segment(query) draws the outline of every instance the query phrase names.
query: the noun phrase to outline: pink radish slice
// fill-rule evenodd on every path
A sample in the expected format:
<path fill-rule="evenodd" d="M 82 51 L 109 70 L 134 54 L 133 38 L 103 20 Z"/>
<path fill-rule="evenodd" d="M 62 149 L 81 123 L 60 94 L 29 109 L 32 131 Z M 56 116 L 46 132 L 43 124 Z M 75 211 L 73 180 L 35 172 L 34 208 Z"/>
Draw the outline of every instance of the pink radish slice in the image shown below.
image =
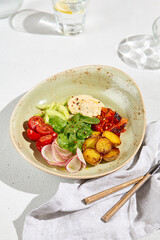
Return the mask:
<path fill-rule="evenodd" d="M 54 142 L 56 150 L 62 157 L 63 158 L 67 158 L 71 156 L 73 154 L 67 150 L 60 147 L 57 141 L 57 140 L 56 138 Z"/>
<path fill-rule="evenodd" d="M 83 156 L 82 151 L 78 148 L 77 147 L 76 152 L 78 158 L 82 163 L 84 168 L 86 168 L 86 162 Z"/>
<path fill-rule="evenodd" d="M 41 153 L 43 157 L 44 159 L 45 157 L 45 159 L 48 163 L 49 164 L 54 166 L 58 166 L 58 164 L 54 161 L 52 153 L 52 146 L 53 145 L 49 144 L 45 146 L 44 146 L 41 151 Z"/>
<path fill-rule="evenodd" d="M 57 138 L 54 140 L 54 143 L 58 145 Z"/>
<path fill-rule="evenodd" d="M 52 150 L 52 155 L 54 160 L 57 164 L 62 166 L 66 166 L 66 164 L 68 160 L 67 158 L 67 160 L 62 158 L 61 157 L 56 151 L 55 149 L 54 142 L 52 144 L 52 148 L 51 146 Z"/>
<path fill-rule="evenodd" d="M 60 147 L 58 143 L 57 138 L 54 140 L 54 144 L 56 144 L 58 148 L 65 152 L 69 154 L 73 154 L 67 150 Z"/>
<path fill-rule="evenodd" d="M 75 173 L 79 171 L 81 168 L 82 163 L 81 162 L 78 158 L 76 154 L 75 156 L 74 156 L 67 162 L 66 166 L 66 170 L 71 173 Z"/>
<path fill-rule="evenodd" d="M 65 160 L 69 160 L 70 156 L 71 158 L 72 153 L 71 153 L 67 150 L 63 150 L 56 144 L 54 144 L 54 147 L 56 151 L 60 156 L 61 158 Z"/>

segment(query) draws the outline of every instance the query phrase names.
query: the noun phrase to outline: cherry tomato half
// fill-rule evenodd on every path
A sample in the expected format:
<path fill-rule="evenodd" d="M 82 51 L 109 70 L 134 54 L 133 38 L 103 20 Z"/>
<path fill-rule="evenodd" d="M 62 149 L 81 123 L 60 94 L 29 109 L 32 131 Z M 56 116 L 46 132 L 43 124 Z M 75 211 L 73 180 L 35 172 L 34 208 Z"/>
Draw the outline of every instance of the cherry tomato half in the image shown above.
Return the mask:
<path fill-rule="evenodd" d="M 43 136 L 45 135 L 52 134 L 53 130 L 52 126 L 51 126 L 48 124 L 43 123 L 36 126 L 36 128 L 37 133 L 38 133 Z"/>
<path fill-rule="evenodd" d="M 36 146 L 39 151 L 41 151 L 42 147 L 46 145 L 51 144 L 53 141 L 53 135 L 50 134 L 50 135 L 41 136 L 37 142 L 36 141 Z"/>
<path fill-rule="evenodd" d="M 53 141 L 54 140 L 57 138 L 58 134 L 57 133 L 53 131 L 52 133 L 53 137 Z"/>
<path fill-rule="evenodd" d="M 28 125 L 30 129 L 35 130 L 37 125 L 40 124 L 44 123 L 44 121 L 42 117 L 36 116 L 34 116 L 30 118 L 28 122 Z"/>
<path fill-rule="evenodd" d="M 27 135 L 29 139 L 35 141 L 40 140 L 38 139 L 42 136 L 31 129 L 28 129 L 27 131 Z"/>
<path fill-rule="evenodd" d="M 52 143 L 53 139 L 53 135 L 50 134 L 50 135 L 41 136 L 39 139 L 39 142 L 42 143 L 40 144 L 44 146 Z"/>
<path fill-rule="evenodd" d="M 43 146 L 39 140 L 36 142 L 36 146 L 39 152 L 40 150 L 40 153 Z"/>

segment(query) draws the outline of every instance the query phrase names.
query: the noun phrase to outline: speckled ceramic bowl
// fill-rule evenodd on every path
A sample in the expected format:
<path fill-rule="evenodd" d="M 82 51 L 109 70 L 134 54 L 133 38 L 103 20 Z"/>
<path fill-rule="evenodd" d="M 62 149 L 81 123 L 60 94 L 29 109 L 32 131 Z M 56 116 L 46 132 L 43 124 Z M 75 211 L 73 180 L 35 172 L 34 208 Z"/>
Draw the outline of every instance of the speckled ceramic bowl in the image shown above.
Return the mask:
<path fill-rule="evenodd" d="M 16 149 L 22 156 L 25 159 L 38 168 L 51 174 L 69 178 L 85 179 L 99 177 L 113 172 L 119 169 L 127 163 L 135 154 L 141 145 L 145 131 L 145 113 L 143 101 L 140 93 L 134 81 L 125 73 L 115 68 L 107 66 L 92 65 L 90 66 L 85 66 L 76 68 L 59 73 L 45 80 L 27 92 L 17 105 L 12 115 L 10 123 L 10 135 L 13 143 Z M 26 140 L 26 132 L 25 134 L 26 121 L 32 116 L 38 112 L 34 105 L 45 103 L 51 103 L 54 101 L 60 102 L 71 95 L 88 94 L 102 101 L 105 105 L 105 106 L 117 111 L 119 114 L 128 119 L 127 131 L 121 135 L 120 157 L 116 160 L 112 162 L 105 162 L 98 165 L 89 167 L 73 174 L 69 173 L 63 168 L 51 166 L 46 162 L 36 148 L 35 143 L 32 143 Z"/>

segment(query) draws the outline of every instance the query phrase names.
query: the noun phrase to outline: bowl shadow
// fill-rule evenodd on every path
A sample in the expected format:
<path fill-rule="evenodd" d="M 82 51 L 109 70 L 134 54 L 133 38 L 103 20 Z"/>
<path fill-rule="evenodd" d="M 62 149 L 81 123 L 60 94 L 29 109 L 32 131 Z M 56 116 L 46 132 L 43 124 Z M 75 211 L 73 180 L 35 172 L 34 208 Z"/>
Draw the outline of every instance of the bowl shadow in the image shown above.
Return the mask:
<path fill-rule="evenodd" d="M 14 225 L 16 229 L 18 238 L 20 240 L 22 239 L 22 234 L 24 221 L 27 214 L 32 210 L 36 208 L 44 203 L 48 201 L 54 196 L 58 189 L 60 182 L 67 182 L 72 184 L 77 180 L 72 179 L 68 179 L 52 175 L 42 171 L 36 168 L 23 159 L 19 153 L 15 149 L 11 141 L 9 134 L 9 124 L 12 113 L 16 105 L 20 99 L 24 94 L 18 97 L 8 104 L 0 113 L 0 119 L 1 131 L 0 140 L 1 144 L 0 151 L 1 158 L 4 161 L 1 161 L 0 174 L 0 181 L 13 188 L 20 191 L 37 195 L 29 204 L 24 210 L 22 214 L 14 221 Z M 26 133 L 22 133 L 28 142 L 29 141 L 26 137 Z M 27 123 L 24 123 L 25 128 Z"/>

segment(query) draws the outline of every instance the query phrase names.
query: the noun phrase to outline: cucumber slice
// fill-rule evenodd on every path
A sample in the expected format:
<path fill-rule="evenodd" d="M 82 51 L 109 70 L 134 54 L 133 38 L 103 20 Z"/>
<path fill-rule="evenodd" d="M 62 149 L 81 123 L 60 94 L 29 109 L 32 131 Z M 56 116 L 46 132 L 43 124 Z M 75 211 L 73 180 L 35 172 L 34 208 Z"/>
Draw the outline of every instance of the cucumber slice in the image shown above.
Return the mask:
<path fill-rule="evenodd" d="M 45 123 L 48 124 L 49 124 L 49 120 L 50 116 L 49 115 L 45 113 L 45 115 L 43 117 Z"/>
<path fill-rule="evenodd" d="M 67 107 L 64 106 L 59 104 L 59 106 L 58 104 L 56 110 L 63 114 L 63 115 L 68 119 L 70 115 L 68 110 Z"/>
<path fill-rule="evenodd" d="M 37 116 L 43 117 L 45 114 L 45 113 L 44 111 L 40 112 L 34 115 Z"/>
<path fill-rule="evenodd" d="M 48 109 L 47 111 L 46 109 L 45 116 L 48 115 L 49 117 L 54 116 L 58 116 L 63 119 L 66 120 L 66 117 L 61 113 L 55 110 L 52 110 Z"/>
<path fill-rule="evenodd" d="M 49 109 L 54 110 L 52 109 L 56 109 L 57 104 L 58 103 L 54 102 L 53 103 L 49 105 Z"/>
<path fill-rule="evenodd" d="M 51 106 L 49 105 L 44 104 L 40 105 L 36 105 L 36 108 L 41 110 L 45 110 L 49 108 Z"/>
<path fill-rule="evenodd" d="M 60 105 L 66 106 L 68 102 L 68 100 L 72 97 L 68 97 L 68 98 L 61 102 Z"/>
<path fill-rule="evenodd" d="M 39 116 L 43 117 L 44 121 L 48 124 L 49 122 L 49 118 L 53 116 L 57 116 L 63 119 L 63 120 L 67 120 L 70 116 L 70 114 L 68 110 L 67 106 L 63 106 L 67 104 L 68 100 L 67 98 L 65 101 L 64 101 L 60 104 L 59 104 L 55 102 L 54 102 L 50 104 L 46 104 L 36 105 L 36 109 L 37 108 L 41 110 L 41 112 L 36 114 L 38 116 Z"/>

